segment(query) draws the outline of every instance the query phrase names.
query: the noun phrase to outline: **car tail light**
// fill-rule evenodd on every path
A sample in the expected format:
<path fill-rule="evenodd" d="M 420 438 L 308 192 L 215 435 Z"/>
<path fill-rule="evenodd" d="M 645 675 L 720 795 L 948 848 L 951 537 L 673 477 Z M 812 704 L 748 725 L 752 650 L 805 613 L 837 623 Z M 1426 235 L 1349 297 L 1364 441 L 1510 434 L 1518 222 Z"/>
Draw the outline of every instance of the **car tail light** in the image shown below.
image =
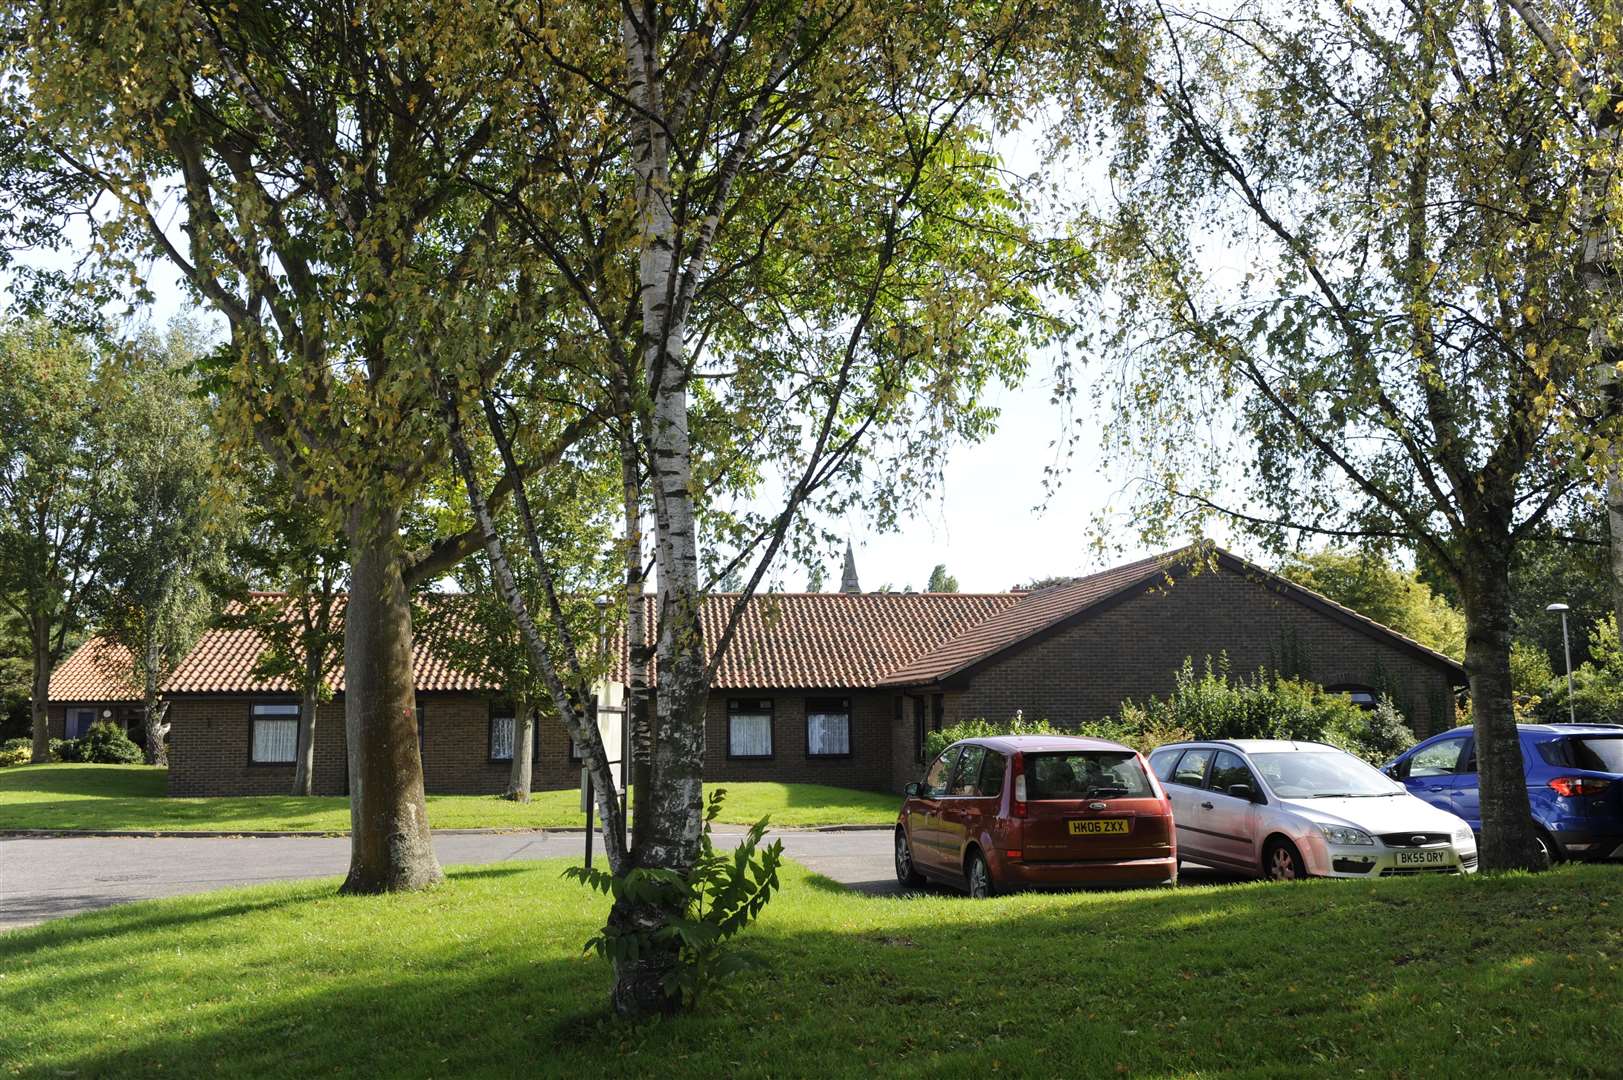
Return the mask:
<path fill-rule="evenodd" d="M 1013 777 L 1013 790 L 1012 813 L 1015 818 L 1025 818 L 1027 814 L 1027 788 L 1026 779 L 1023 769 L 1023 754 L 1016 752 L 1012 759 L 1011 770 Z"/>
<path fill-rule="evenodd" d="M 1547 785 L 1563 797 L 1583 796 L 1599 794 L 1610 786 L 1612 782 L 1607 779 L 1588 777 L 1558 777 L 1550 780 Z"/>
<path fill-rule="evenodd" d="M 1005 857 L 1012 860 L 1021 860 L 1023 853 L 1022 849 L 1005 849 Z"/>

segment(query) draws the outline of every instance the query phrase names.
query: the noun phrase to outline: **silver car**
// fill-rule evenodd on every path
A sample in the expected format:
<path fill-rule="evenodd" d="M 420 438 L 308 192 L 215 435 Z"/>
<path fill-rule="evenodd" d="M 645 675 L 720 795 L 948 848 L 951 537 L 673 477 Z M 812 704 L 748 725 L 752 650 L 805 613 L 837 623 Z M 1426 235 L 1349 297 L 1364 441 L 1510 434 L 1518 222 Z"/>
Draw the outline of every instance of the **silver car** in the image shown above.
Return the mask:
<path fill-rule="evenodd" d="M 1422 801 L 1353 755 L 1326 744 L 1277 740 L 1226 740 L 1169 744 L 1154 751 L 1148 760 L 1171 800 L 1180 860 L 1282 880 L 1314 876 L 1362 878 L 1428 873 L 1470 873 L 1477 868 L 1477 847 L 1471 828 L 1459 817 Z"/>

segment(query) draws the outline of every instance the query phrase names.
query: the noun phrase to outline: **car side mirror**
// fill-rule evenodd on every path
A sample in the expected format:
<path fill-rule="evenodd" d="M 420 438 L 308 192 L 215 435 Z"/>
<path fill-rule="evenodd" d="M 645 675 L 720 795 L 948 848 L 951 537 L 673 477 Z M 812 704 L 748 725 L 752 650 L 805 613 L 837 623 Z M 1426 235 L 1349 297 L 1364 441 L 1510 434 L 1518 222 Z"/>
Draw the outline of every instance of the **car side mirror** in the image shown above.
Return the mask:
<path fill-rule="evenodd" d="M 1244 783 L 1238 783 L 1227 786 L 1227 793 L 1233 797 L 1250 800 L 1254 801 L 1256 793 L 1250 784 Z"/>
<path fill-rule="evenodd" d="M 1395 780 L 1400 779 L 1400 770 L 1399 766 L 1395 761 L 1382 767 L 1380 771 L 1388 777 Z"/>
<path fill-rule="evenodd" d="M 921 784 L 917 782 L 907 783 L 904 789 L 904 795 L 910 798 L 920 796 L 922 789 Z"/>

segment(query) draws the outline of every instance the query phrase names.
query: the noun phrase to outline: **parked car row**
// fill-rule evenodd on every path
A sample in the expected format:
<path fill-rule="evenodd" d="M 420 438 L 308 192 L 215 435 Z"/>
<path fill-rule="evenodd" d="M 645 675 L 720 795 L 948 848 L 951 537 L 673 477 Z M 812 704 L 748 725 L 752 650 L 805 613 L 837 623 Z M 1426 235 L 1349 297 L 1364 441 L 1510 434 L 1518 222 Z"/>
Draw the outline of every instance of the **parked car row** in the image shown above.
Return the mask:
<path fill-rule="evenodd" d="M 1114 886 L 1176 883 L 1180 860 L 1278 879 L 1473 872 L 1477 864 L 1477 840 L 1464 820 L 1409 794 L 1404 787 L 1350 754 L 1325 744 L 1267 740 L 1231 740 L 1169 744 L 1144 758 L 1130 748 L 1102 740 L 1057 736 L 1009 736 L 956 742 L 931 764 L 921 782 L 909 785 L 894 836 L 897 879 L 908 887 L 932 879 L 958 886 L 977 898 L 1019 886 Z"/>
<path fill-rule="evenodd" d="M 1238 873 L 1285 880 L 1313 876 L 1355 878 L 1476 871 L 1481 820 L 1472 731 L 1463 727 L 1425 740 L 1378 770 L 1342 750 L 1320 743 L 1271 740 L 1220 740 L 1168 744 L 1143 757 L 1126 746 L 1102 740 L 1059 736 L 1008 736 L 965 740 L 949 746 L 907 790 L 894 834 L 897 879 L 910 887 L 931 878 L 961 887 L 976 897 L 1019 886 L 1174 884 L 1182 859 Z M 1623 858 L 1623 726 L 1552 724 L 1519 726 L 1530 804 L 1547 858 Z"/>

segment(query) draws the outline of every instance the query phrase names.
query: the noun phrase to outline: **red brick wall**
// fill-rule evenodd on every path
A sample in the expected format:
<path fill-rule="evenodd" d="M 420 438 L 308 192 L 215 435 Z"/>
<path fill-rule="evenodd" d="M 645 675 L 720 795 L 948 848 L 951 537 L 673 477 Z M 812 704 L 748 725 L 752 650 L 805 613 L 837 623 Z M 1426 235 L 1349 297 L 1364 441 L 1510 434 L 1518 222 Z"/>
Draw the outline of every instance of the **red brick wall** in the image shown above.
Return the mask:
<path fill-rule="evenodd" d="M 138 744 L 142 743 L 143 725 L 140 705 L 95 703 L 78 705 L 70 703 L 49 702 L 47 706 L 48 738 L 53 739 L 64 739 L 66 730 L 66 713 L 69 708 L 89 708 L 95 711 L 98 723 L 102 720 L 104 711 L 112 711 L 113 717 Z"/>
<path fill-rule="evenodd" d="M 1172 689 L 1174 672 L 1187 655 L 1200 666 L 1206 656 L 1227 652 L 1231 673 L 1244 676 L 1260 668 L 1299 667 L 1298 674 L 1325 685 L 1348 683 L 1388 687 L 1420 738 L 1453 723 L 1452 691 L 1443 669 L 1402 648 L 1366 634 L 1308 606 L 1225 569 L 1181 578 L 1173 585 L 1122 602 L 1044 640 L 1026 646 L 977 671 L 964 691 L 948 696 L 948 720 L 1009 716 L 1022 709 L 1026 716 L 1070 725 L 1115 714 L 1122 700 L 1164 696 Z"/>

